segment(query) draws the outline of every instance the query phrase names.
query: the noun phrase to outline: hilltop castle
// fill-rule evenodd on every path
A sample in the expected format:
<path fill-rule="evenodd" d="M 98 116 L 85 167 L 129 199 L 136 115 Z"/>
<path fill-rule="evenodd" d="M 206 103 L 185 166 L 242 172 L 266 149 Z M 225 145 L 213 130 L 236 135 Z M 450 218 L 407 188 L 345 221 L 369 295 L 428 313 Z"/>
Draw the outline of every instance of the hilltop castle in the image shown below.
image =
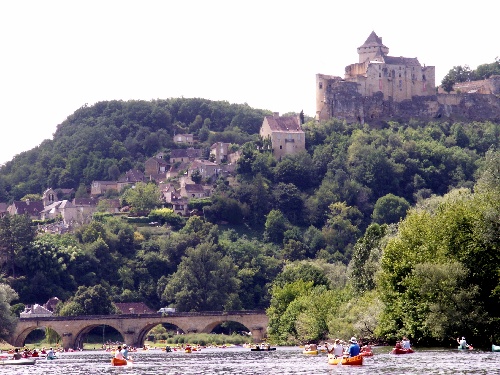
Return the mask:
<path fill-rule="evenodd" d="M 474 93 L 454 94 L 437 93 L 435 82 L 435 66 L 421 65 L 417 58 L 389 56 L 389 48 L 382 43 L 382 39 L 372 32 L 363 45 L 357 48 L 360 62 L 349 65 L 345 68 L 344 78 L 321 74 L 316 74 L 316 120 L 326 120 L 332 118 L 344 119 L 349 122 L 374 123 L 384 120 L 406 120 L 413 118 L 461 117 L 476 120 L 500 120 L 500 76 L 494 76 L 482 83 L 483 90 L 475 90 Z"/>

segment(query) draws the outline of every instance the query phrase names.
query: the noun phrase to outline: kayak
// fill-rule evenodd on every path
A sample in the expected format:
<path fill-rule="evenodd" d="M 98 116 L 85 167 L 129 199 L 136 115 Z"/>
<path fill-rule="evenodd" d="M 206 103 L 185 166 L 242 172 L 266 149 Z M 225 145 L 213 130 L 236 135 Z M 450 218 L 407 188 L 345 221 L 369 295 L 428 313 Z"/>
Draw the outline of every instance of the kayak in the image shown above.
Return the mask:
<path fill-rule="evenodd" d="M 362 365 L 363 363 L 363 356 L 360 355 L 352 357 L 341 357 L 343 358 L 338 357 L 336 358 L 333 354 L 329 354 L 328 357 L 328 363 L 331 365 Z"/>
<path fill-rule="evenodd" d="M 361 351 L 359 355 L 364 357 L 373 356 L 373 352 L 371 351 Z"/>
<path fill-rule="evenodd" d="M 500 346 L 492 344 L 492 351 L 495 352 L 500 352 Z"/>
<path fill-rule="evenodd" d="M 303 354 L 312 355 L 318 355 L 319 351 L 318 353 L 318 350 L 305 350 L 304 349 Z"/>
<path fill-rule="evenodd" d="M 257 348 L 252 348 L 249 350 L 254 351 L 275 351 L 276 349 L 275 347 L 271 348 L 263 348 L 255 347 Z"/>
<path fill-rule="evenodd" d="M 473 350 L 474 348 L 470 345 L 469 345 L 466 347 L 458 346 L 458 349 L 461 350 Z"/>
<path fill-rule="evenodd" d="M 389 353 L 394 354 L 408 354 L 413 353 L 415 352 L 411 349 L 395 348 L 393 348 L 393 350 Z"/>
<path fill-rule="evenodd" d="M 0 360 L 0 366 L 13 365 L 33 365 L 35 364 L 35 360 L 31 359 L 20 359 L 18 360 L 9 359 L 5 360 Z"/>
<path fill-rule="evenodd" d="M 130 361 L 114 358 L 112 358 L 111 361 L 111 365 L 114 366 L 124 366 L 132 364 L 132 362 Z"/>

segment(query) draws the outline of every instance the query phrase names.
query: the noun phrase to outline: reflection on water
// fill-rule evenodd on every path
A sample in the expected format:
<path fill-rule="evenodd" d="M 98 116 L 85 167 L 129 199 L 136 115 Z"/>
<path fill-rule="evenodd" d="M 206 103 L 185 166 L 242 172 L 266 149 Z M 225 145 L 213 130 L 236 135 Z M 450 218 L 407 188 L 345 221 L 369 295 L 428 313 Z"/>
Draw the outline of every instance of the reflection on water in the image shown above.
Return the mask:
<path fill-rule="evenodd" d="M 0 374 L 18 375 L 31 375 L 46 374 L 61 375 L 116 374 L 139 375 L 176 374 L 217 374 L 221 375 L 238 374 L 360 374 L 478 374 L 500 374 L 500 353 L 484 352 L 480 351 L 464 352 L 456 350 L 432 349 L 416 349 L 416 353 L 405 355 L 391 355 L 388 348 L 375 348 L 373 357 L 366 358 L 362 367 L 328 365 L 326 355 L 311 356 L 303 355 L 301 348 L 279 348 L 273 352 L 252 352 L 248 349 L 239 348 L 219 349 L 207 349 L 189 354 L 178 352 L 166 353 L 159 350 L 141 351 L 132 354 L 135 360 L 134 366 L 112 367 L 110 364 L 111 354 L 95 351 L 68 353 L 62 353 L 60 359 L 53 361 L 39 360 L 35 366 L 0 366 Z"/>

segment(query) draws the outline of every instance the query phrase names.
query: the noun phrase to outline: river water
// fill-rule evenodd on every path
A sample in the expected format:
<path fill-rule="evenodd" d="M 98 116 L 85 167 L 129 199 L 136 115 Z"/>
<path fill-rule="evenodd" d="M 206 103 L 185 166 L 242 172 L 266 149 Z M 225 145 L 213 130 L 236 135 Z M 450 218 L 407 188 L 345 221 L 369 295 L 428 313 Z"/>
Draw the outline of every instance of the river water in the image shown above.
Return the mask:
<path fill-rule="evenodd" d="M 374 357 L 366 357 L 362 366 L 333 366 L 328 364 L 326 353 L 315 356 L 302 355 L 302 349 L 295 347 L 279 347 L 273 352 L 252 352 L 248 349 L 240 348 L 214 349 L 204 349 L 199 352 L 188 353 L 174 352 L 168 353 L 158 350 L 140 351 L 132 354 L 135 362 L 132 366 L 114 367 L 110 365 L 111 354 L 100 351 L 91 351 L 67 353 L 60 354 L 60 358 L 54 361 L 38 360 L 35 366 L 0 366 L 0 375 L 31 375 L 44 374 L 57 375 L 118 374 L 122 375 L 193 374 L 216 374 L 220 375 L 239 374 L 249 375 L 260 374 L 315 374 L 403 374 L 407 375 L 414 374 L 500 374 L 500 353 L 476 350 L 463 352 L 458 350 L 436 349 L 416 349 L 415 353 L 403 355 L 389 355 L 390 348 L 384 347 L 374 348 Z"/>

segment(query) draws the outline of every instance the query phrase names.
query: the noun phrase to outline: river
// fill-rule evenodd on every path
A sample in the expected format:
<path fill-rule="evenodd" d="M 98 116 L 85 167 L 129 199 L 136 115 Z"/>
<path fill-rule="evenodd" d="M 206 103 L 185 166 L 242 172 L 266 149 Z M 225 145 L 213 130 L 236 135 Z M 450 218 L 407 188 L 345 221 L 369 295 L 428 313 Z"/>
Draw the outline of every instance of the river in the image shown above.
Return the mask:
<path fill-rule="evenodd" d="M 77 352 L 60 354 L 60 358 L 54 361 L 38 360 L 35 366 L 0 366 L 0 375 L 36 375 L 41 374 L 62 375 L 119 374 L 135 375 L 180 374 L 216 374 L 220 375 L 239 374 L 249 375 L 262 374 L 313 375 L 324 374 L 406 374 L 454 374 L 500 374 L 500 353 L 476 350 L 464 352 L 456 350 L 442 349 L 416 349 L 415 353 L 403 355 L 391 355 L 387 347 L 374 347 L 374 357 L 366 357 L 362 366 L 333 366 L 328 364 L 326 353 L 315 356 L 302 355 L 301 349 L 292 347 L 279 347 L 273 352 L 252 352 L 248 349 L 238 348 L 216 349 L 207 349 L 189 354 L 178 352 L 165 353 L 159 350 L 141 351 L 132 354 L 135 361 L 132 366 L 114 367 L 110 365 L 111 354 L 98 351 Z"/>

